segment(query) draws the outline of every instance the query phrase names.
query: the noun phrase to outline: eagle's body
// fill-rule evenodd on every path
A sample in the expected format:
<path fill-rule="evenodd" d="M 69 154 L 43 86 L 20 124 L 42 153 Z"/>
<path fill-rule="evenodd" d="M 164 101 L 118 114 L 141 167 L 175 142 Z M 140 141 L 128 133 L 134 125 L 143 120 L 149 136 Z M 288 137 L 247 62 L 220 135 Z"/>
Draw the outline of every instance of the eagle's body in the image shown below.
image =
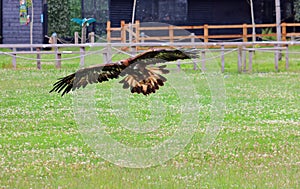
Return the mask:
<path fill-rule="evenodd" d="M 186 52 L 174 49 L 160 49 L 158 50 L 153 50 L 147 51 L 134 57 L 130 58 L 114 63 L 100 64 L 80 69 L 74 73 L 60 79 L 54 84 L 54 88 L 50 92 L 55 91 L 59 93 L 62 92 L 62 96 L 72 90 L 79 89 L 80 87 L 84 87 L 88 84 L 99 83 L 120 77 L 125 77 L 119 82 L 123 84 L 124 89 L 130 88 L 131 92 L 146 95 L 157 92 L 155 91 L 159 89 L 159 86 L 163 86 L 167 79 L 161 74 L 166 74 L 170 71 L 166 69 L 166 65 L 155 67 L 153 67 L 154 64 L 161 63 L 178 60 L 179 59 L 186 59 L 195 58 L 196 54 L 190 52 Z"/>

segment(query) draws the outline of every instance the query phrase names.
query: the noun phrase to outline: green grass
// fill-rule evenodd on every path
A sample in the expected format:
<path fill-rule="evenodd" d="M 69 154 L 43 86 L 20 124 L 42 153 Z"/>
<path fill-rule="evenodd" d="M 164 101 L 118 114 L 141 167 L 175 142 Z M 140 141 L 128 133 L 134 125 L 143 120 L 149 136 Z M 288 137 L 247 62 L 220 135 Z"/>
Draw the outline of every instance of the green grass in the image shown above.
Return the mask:
<path fill-rule="evenodd" d="M 186 70 L 185 74 L 194 85 L 196 91 L 187 91 L 195 94 L 199 98 L 194 102 L 199 104 L 199 110 L 198 117 L 193 118 L 198 122 L 197 128 L 191 141 L 179 154 L 160 165 L 148 168 L 133 169 L 120 167 L 105 160 L 90 146 L 86 143 L 80 131 L 80 127 L 74 114 L 74 101 L 81 100 L 77 93 L 61 97 L 57 94 L 48 93 L 56 79 L 73 71 L 78 67 L 78 61 L 63 62 L 63 70 L 56 70 L 52 64 L 42 66 L 42 70 L 36 70 L 34 62 L 18 60 L 18 70 L 0 69 L 0 121 L 0 188 L 299 188 L 300 172 L 300 78 L 297 57 L 291 58 L 291 69 L 288 73 L 282 70 L 278 73 L 270 72 L 273 68 L 273 55 L 260 58 L 258 52 L 255 56 L 257 67 L 254 74 L 236 74 L 236 57 L 233 53 L 226 56 L 226 71 L 222 76 L 226 93 L 226 108 L 221 130 L 215 141 L 206 151 L 198 147 L 205 135 L 205 129 L 210 122 L 212 110 L 211 92 L 205 75 L 198 71 Z M 148 97 L 130 94 L 116 82 L 110 82 L 97 85 L 95 96 L 89 98 L 96 101 L 96 110 L 99 116 L 93 117 L 105 126 L 105 130 L 116 140 L 126 145 L 136 147 L 148 147 L 158 144 L 172 136 L 180 124 L 180 98 L 174 89 L 181 90 L 170 81 L 155 94 Z M 136 133 L 124 128 L 119 117 L 127 108 L 136 119 L 143 126 L 147 125 L 147 116 L 151 116 L 151 111 L 162 114 L 162 119 L 157 121 L 161 124 L 156 131 L 145 133 Z M 117 109 L 118 104 L 112 104 L 117 97 L 113 94 L 121 94 L 128 98 L 128 107 Z M 6 57 L 1 57 L 0 64 L 4 68 L 9 68 L 10 59 Z M 159 112 L 157 101 L 162 104 L 163 112 Z M 94 88 L 80 90 L 84 94 Z"/>

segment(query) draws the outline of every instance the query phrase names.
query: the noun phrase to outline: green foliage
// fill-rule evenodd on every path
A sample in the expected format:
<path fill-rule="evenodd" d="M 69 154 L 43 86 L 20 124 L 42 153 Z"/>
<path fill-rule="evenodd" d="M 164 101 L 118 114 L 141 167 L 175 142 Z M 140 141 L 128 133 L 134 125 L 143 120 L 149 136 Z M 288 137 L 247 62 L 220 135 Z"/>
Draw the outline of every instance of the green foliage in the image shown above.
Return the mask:
<path fill-rule="evenodd" d="M 27 7 L 31 7 L 32 5 L 32 0 L 28 0 L 26 1 Z"/>
<path fill-rule="evenodd" d="M 54 32 L 56 32 L 60 38 L 61 37 L 72 36 L 74 32 L 74 31 L 78 31 L 80 30 L 80 26 L 76 26 L 75 24 L 71 23 L 70 19 L 74 17 L 81 17 L 81 1 L 79 0 L 58 1 L 55 0 L 48 0 L 48 35 L 50 35 Z"/>
<path fill-rule="evenodd" d="M 294 3 L 295 18 L 296 21 L 300 21 L 300 0 L 295 0 Z"/>
<path fill-rule="evenodd" d="M 262 34 L 270 35 L 274 34 L 272 30 L 272 28 L 264 28 L 266 29 L 262 29 Z M 263 40 L 266 41 L 276 41 L 276 36 L 266 36 L 262 37 Z"/>
<path fill-rule="evenodd" d="M 79 18 L 83 17 L 81 15 L 81 1 L 79 0 L 69 0 L 70 19 L 69 20 L 72 18 Z M 69 35 L 72 36 L 73 36 L 75 31 L 80 32 L 81 30 L 81 26 L 78 25 L 72 22 L 70 22 L 70 30 Z"/>

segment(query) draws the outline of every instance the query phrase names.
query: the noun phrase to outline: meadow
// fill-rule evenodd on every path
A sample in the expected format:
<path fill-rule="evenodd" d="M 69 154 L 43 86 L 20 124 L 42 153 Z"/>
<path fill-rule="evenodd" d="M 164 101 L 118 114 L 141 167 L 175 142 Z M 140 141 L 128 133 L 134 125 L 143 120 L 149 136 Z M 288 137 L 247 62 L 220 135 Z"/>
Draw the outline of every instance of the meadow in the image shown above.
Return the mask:
<path fill-rule="evenodd" d="M 280 72 L 274 72 L 273 53 L 256 53 L 254 59 L 253 73 L 237 73 L 236 54 L 232 53 L 225 56 L 225 73 L 219 74 L 220 79 L 210 82 L 211 77 L 199 71 L 190 69 L 192 65 L 184 66 L 181 72 L 175 71 L 173 75 L 184 73 L 182 77 L 187 77 L 187 81 L 174 79 L 174 83 L 182 81 L 185 85 L 192 81 L 193 89 L 188 91 L 198 108 L 194 117 L 188 118 L 195 122 L 193 135 L 188 144 L 173 157 L 157 165 L 145 168 L 129 168 L 118 166 L 102 157 L 86 140 L 81 131 L 80 118 L 77 114 L 85 115 L 85 104 L 79 104 L 83 95 L 95 103 L 96 117 L 94 114 L 86 115 L 104 125 L 106 131 L 112 138 L 121 143 L 133 147 L 147 147 L 156 145 L 171 137 L 182 124 L 180 107 L 183 100 L 177 91 L 186 90 L 171 82 L 154 94 L 148 97 L 137 95 L 131 95 L 129 91 L 123 89 L 117 80 L 81 90 L 81 94 L 72 93 L 63 97 L 49 92 L 56 79 L 70 73 L 78 68 L 79 60 L 63 61 L 61 70 L 55 70 L 53 61 L 42 61 L 42 70 L 36 70 L 34 61 L 17 59 L 17 70 L 11 69 L 11 58 L 2 54 L 0 62 L 0 97 L 0 188 L 300 188 L 300 103 L 300 62 L 297 54 L 291 55 L 290 71 L 284 70 L 284 58 L 280 63 Z M 222 97 L 218 102 L 224 103 L 221 119 L 217 120 L 220 128 L 211 144 L 205 149 L 199 147 L 203 142 L 207 128 L 215 116 L 213 97 Z M 157 131 L 134 133 L 123 127 L 130 116 L 146 130 L 149 124 Z M 226 93 L 213 93 L 214 88 L 221 86 Z M 294 52 L 299 52 L 299 47 L 293 47 Z M 90 90 L 95 90 L 96 94 L 89 95 Z M 125 114 L 126 109 L 129 113 Z"/>

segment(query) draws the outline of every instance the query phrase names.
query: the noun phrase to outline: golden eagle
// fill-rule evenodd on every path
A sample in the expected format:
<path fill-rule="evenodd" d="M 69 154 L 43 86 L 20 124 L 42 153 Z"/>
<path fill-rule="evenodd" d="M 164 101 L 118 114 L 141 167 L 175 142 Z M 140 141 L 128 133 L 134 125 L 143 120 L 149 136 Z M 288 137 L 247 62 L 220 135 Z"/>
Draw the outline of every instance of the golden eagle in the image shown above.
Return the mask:
<path fill-rule="evenodd" d="M 196 58 L 197 54 L 191 51 L 184 51 L 176 49 L 152 49 L 134 57 L 129 58 L 115 63 L 111 63 L 95 65 L 88 67 L 80 69 L 74 73 L 60 79 L 52 85 L 54 86 L 50 93 L 54 91 L 59 93 L 62 92 L 62 96 L 72 90 L 78 89 L 81 87 L 85 88 L 87 84 L 100 83 L 104 81 L 108 81 L 110 79 L 115 79 L 120 76 L 125 77 L 119 82 L 123 84 L 123 88 L 126 89 L 130 88 L 131 92 L 146 95 L 157 92 L 155 91 L 159 89 L 159 86 L 163 86 L 167 79 L 161 74 L 166 74 L 170 71 L 166 69 L 166 65 L 163 65 L 154 67 L 155 64 L 178 60 L 179 59 L 185 59 Z"/>

